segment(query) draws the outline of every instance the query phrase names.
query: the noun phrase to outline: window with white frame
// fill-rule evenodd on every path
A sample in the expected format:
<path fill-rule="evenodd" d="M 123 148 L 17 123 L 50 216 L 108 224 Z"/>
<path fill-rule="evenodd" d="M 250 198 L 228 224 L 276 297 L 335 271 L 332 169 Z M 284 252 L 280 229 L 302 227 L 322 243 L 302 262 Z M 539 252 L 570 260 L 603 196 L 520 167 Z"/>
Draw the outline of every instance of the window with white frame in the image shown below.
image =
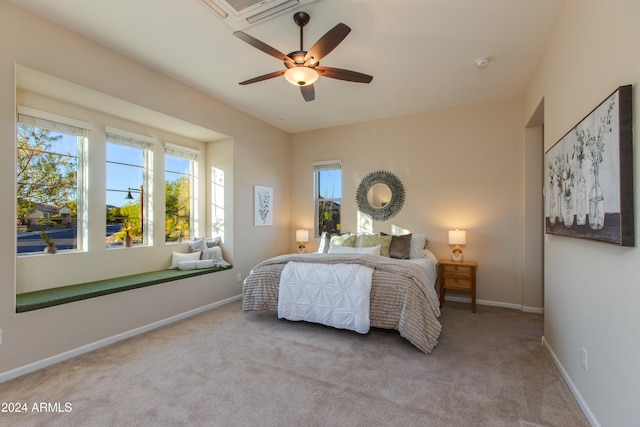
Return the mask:
<path fill-rule="evenodd" d="M 106 189 L 106 232 L 105 243 L 108 248 L 139 245 L 152 245 L 152 237 L 148 226 L 150 191 L 149 180 L 152 162 L 153 138 L 113 128 L 107 126 L 106 131 L 107 148 L 106 165 L 107 176 Z"/>
<path fill-rule="evenodd" d="M 224 242 L 225 232 L 225 222 L 224 218 L 225 212 L 225 173 L 223 169 L 215 167 L 211 167 L 211 198 L 210 202 L 211 216 L 211 237 L 220 237 Z"/>
<path fill-rule="evenodd" d="M 17 235 L 16 250 L 18 254 L 34 253 L 53 250 L 52 245 L 58 250 L 82 250 L 86 248 L 86 184 L 85 157 L 88 134 L 91 124 L 26 107 L 18 106 L 16 163 Z"/>
<path fill-rule="evenodd" d="M 199 151 L 188 148 L 166 143 L 165 148 L 165 242 L 175 242 L 194 237 L 199 234 L 198 225 L 198 163 Z"/>
<path fill-rule="evenodd" d="M 314 183 L 315 217 L 315 225 L 316 237 L 321 235 L 323 232 L 332 233 L 340 233 L 341 215 L 342 177 L 341 164 L 340 160 L 329 161 L 314 162 Z"/>

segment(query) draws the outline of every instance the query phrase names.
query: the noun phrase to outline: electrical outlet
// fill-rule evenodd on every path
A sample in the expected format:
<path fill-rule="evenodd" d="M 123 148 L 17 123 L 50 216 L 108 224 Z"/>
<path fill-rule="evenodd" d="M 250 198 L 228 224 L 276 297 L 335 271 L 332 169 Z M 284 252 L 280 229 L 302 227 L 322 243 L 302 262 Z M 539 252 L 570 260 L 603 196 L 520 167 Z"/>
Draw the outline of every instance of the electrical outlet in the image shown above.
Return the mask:
<path fill-rule="evenodd" d="M 237 273 L 237 282 L 241 282 L 242 278 L 242 274 L 241 273 Z"/>
<path fill-rule="evenodd" d="M 586 371 L 588 370 L 588 357 L 587 350 L 584 348 L 581 349 L 581 354 L 582 366 L 585 372 Z"/>
<path fill-rule="evenodd" d="M 2 329 L 0 329 L 0 347 L 2 344 Z"/>

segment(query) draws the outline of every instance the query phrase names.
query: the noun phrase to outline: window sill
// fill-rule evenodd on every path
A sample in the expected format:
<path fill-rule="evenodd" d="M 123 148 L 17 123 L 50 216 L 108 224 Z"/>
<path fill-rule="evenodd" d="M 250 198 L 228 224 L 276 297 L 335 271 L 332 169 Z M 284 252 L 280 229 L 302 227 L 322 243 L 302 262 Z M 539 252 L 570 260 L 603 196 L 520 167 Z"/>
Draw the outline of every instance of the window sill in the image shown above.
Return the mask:
<path fill-rule="evenodd" d="M 168 282 L 229 269 L 233 266 L 228 267 L 181 271 L 171 269 L 149 272 L 103 280 L 31 292 L 16 295 L 16 313 L 21 313 L 106 295 Z"/>

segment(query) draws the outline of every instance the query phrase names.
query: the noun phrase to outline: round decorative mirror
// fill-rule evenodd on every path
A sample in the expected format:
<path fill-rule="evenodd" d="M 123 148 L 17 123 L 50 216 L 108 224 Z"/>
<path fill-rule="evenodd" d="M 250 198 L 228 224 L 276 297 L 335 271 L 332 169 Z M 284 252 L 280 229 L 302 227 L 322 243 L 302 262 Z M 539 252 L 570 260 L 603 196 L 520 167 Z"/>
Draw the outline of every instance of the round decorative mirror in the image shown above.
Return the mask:
<path fill-rule="evenodd" d="M 401 209 L 404 203 L 405 193 L 404 186 L 397 176 L 389 172 L 383 171 L 377 171 L 369 174 L 362 180 L 358 187 L 356 195 L 356 202 L 359 210 L 365 215 L 373 220 L 384 221 L 396 215 Z"/>
<path fill-rule="evenodd" d="M 391 198 L 391 190 L 387 184 L 381 183 L 376 183 L 369 188 L 367 195 L 367 199 L 370 206 L 377 209 L 382 208 L 390 202 Z"/>

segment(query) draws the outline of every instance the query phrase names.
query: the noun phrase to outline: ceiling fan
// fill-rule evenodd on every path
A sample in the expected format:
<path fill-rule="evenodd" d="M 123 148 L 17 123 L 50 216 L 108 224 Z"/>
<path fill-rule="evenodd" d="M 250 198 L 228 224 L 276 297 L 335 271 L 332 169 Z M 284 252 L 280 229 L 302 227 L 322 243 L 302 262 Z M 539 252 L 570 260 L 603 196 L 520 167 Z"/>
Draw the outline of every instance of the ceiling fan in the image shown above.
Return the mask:
<path fill-rule="evenodd" d="M 320 66 L 319 61 L 339 45 L 351 30 L 346 24 L 339 23 L 318 40 L 308 51 L 303 51 L 303 28 L 310 21 L 310 16 L 305 12 L 298 12 L 293 15 L 293 19 L 300 29 L 300 50 L 291 52 L 287 55 L 259 40 L 241 31 L 237 31 L 232 34 L 254 47 L 282 61 L 286 69 L 262 75 L 239 83 L 241 85 L 245 85 L 284 75 L 285 79 L 300 88 L 303 97 L 307 102 L 315 100 L 315 92 L 313 83 L 321 76 L 352 82 L 367 83 L 372 82 L 373 76 L 349 70 L 337 68 Z"/>

